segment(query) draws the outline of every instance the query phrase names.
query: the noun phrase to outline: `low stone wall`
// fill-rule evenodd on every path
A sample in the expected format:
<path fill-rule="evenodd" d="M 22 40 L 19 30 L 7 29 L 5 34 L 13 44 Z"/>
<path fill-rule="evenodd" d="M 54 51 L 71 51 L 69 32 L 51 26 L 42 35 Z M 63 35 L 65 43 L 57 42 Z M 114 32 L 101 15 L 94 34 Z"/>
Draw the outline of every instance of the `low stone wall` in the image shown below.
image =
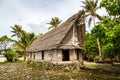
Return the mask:
<path fill-rule="evenodd" d="M 49 62 L 36 62 L 37 66 L 37 69 L 38 67 L 41 71 L 42 69 L 45 70 L 62 70 L 66 71 L 73 70 L 81 70 L 79 69 L 84 68 L 84 65 L 82 65 L 78 62 L 76 63 L 72 63 L 66 64 L 68 63 L 64 64 L 57 64 L 56 62 L 56 64 Z M 30 64 L 32 64 L 32 61 L 29 61 L 31 62 L 27 62 Z"/>

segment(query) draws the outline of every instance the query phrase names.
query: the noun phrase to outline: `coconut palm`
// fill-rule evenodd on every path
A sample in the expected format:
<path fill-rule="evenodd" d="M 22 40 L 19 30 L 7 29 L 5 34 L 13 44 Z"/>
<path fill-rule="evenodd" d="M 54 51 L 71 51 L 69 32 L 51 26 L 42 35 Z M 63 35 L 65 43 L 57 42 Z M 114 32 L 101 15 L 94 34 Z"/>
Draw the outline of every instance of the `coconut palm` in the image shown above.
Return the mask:
<path fill-rule="evenodd" d="M 24 60 L 26 60 L 27 55 L 28 53 L 27 52 L 29 47 L 33 41 L 35 38 L 36 40 L 35 34 L 33 33 L 28 33 L 24 31 L 21 33 L 21 36 L 19 40 L 17 41 L 16 42 L 17 45 L 23 49 Z"/>
<path fill-rule="evenodd" d="M 62 21 L 62 19 L 61 21 L 58 17 L 54 17 L 54 19 L 53 17 L 49 23 L 46 23 L 51 25 L 48 29 L 54 28 L 58 26 Z"/>
<path fill-rule="evenodd" d="M 102 17 L 98 14 L 95 12 L 101 7 L 99 6 L 98 5 L 98 0 L 86 0 L 81 2 L 85 5 L 84 6 L 80 6 L 84 8 L 86 13 L 86 17 L 89 18 L 88 23 L 89 27 L 90 27 L 92 20 L 94 25 L 95 25 L 95 18 L 99 18 L 97 19 L 102 20 Z"/>
<path fill-rule="evenodd" d="M 102 20 L 102 17 L 98 14 L 95 12 L 101 7 L 99 6 L 98 5 L 98 0 L 86 0 L 81 2 L 85 5 L 80 7 L 83 7 L 85 9 L 86 15 L 85 14 L 86 18 L 89 18 L 88 23 L 89 27 L 90 27 L 92 20 L 93 22 L 94 27 L 95 25 L 95 18 L 99 18 L 97 19 Z M 97 41 L 99 52 L 99 56 L 101 56 L 101 51 L 100 46 L 99 37 L 97 37 Z"/>
<path fill-rule="evenodd" d="M 36 37 L 34 33 L 28 33 L 23 30 L 22 31 L 22 27 L 18 25 L 14 25 L 16 26 L 10 27 L 14 30 L 10 31 L 14 33 L 12 36 L 12 37 L 15 36 L 20 39 L 16 40 L 14 40 L 15 44 L 22 49 L 24 57 L 24 60 L 26 60 L 27 55 L 27 51 L 29 47 L 33 41 Z"/>
<path fill-rule="evenodd" d="M 12 30 L 11 32 L 15 34 L 12 35 L 12 37 L 17 36 L 19 38 L 20 37 L 20 33 L 23 31 L 21 26 L 19 25 L 14 25 L 12 28 L 11 26 Z"/>

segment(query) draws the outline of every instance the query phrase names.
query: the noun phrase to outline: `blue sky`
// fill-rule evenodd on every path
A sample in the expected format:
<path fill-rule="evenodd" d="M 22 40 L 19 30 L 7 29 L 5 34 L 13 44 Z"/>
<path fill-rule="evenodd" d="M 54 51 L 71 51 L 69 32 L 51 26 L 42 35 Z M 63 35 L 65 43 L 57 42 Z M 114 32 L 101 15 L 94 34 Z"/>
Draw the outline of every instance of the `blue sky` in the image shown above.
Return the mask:
<path fill-rule="evenodd" d="M 81 0 L 0 0 L 0 36 L 5 35 L 6 35 L 10 36 L 11 35 L 10 30 L 11 32 L 11 28 L 9 27 L 16 25 L 14 24 L 18 24 L 22 26 L 24 30 L 28 31 L 29 32 L 35 32 L 36 34 L 40 33 L 44 33 L 48 31 L 48 29 L 49 25 L 45 24 L 50 21 L 52 17 L 58 17 L 63 21 L 64 21 L 74 14 L 78 12 L 80 9 L 81 11 Z"/>

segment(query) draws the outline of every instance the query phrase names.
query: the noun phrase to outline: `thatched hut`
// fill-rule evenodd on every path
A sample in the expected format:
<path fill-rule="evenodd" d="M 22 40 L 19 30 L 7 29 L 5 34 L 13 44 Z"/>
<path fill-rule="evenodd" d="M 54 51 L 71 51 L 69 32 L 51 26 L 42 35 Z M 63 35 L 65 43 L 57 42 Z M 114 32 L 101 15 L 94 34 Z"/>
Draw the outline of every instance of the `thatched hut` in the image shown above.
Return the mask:
<path fill-rule="evenodd" d="M 82 52 L 80 51 L 83 49 L 82 44 L 85 40 L 85 29 L 84 10 L 79 11 L 77 14 L 76 14 L 71 17 L 66 21 L 59 26 L 55 28 L 43 35 L 39 37 L 34 41 L 33 42 L 30 47 L 28 53 L 29 51 L 29 58 L 30 60 L 41 61 L 50 61 L 55 62 L 72 61 L 79 60 L 81 57 Z"/>

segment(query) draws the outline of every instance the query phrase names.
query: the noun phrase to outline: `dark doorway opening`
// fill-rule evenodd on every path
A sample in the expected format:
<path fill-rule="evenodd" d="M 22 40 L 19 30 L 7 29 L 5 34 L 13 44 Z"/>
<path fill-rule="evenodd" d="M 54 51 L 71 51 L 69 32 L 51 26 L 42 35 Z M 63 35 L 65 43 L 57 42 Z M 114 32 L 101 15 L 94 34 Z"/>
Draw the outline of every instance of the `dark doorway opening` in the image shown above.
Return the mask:
<path fill-rule="evenodd" d="M 69 61 L 69 56 L 70 58 L 69 51 L 70 50 L 62 50 L 62 60 L 65 61 Z"/>
<path fill-rule="evenodd" d="M 80 51 L 76 50 L 77 58 L 78 61 L 79 59 L 79 52 Z"/>
<path fill-rule="evenodd" d="M 35 54 L 34 52 L 33 59 L 35 59 Z"/>
<path fill-rule="evenodd" d="M 44 60 L 44 51 L 42 51 L 42 60 Z"/>

